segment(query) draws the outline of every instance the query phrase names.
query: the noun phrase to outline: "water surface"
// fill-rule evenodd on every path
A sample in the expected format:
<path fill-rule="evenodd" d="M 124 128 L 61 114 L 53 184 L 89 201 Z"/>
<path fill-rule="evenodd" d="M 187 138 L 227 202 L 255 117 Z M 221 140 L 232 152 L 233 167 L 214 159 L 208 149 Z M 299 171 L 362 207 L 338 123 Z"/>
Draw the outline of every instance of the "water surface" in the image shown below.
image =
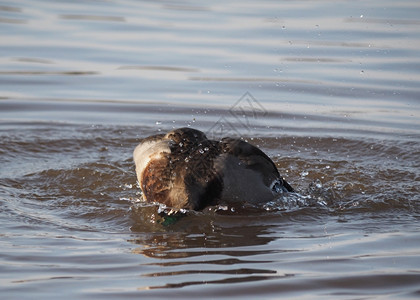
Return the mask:
<path fill-rule="evenodd" d="M 337 299 L 418 298 L 420 294 L 420 204 L 419 200 L 420 162 L 420 5 L 415 1 L 288 1 L 232 2 L 64 1 L 3 1 L 0 5 L 0 266 L 0 296 L 5 299 L 108 298 L 212 298 L 271 299 L 284 298 Z M 300 194 L 259 206 L 211 207 L 199 212 L 190 212 L 172 224 L 164 224 L 157 205 L 144 203 L 135 178 L 132 150 L 144 137 L 185 125 L 205 131 L 209 137 L 234 136 L 257 145 L 273 159 L 282 174 Z"/>

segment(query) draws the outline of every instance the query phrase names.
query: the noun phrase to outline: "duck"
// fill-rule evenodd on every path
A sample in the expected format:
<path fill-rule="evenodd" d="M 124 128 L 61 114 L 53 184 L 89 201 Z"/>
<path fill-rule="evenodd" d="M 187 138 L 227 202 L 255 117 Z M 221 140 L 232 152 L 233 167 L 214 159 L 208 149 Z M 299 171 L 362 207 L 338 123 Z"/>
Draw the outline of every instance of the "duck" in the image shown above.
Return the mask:
<path fill-rule="evenodd" d="M 138 183 L 145 201 L 162 204 L 174 210 L 201 210 L 206 207 L 221 204 L 247 203 L 254 204 L 264 203 L 274 200 L 284 193 L 293 193 L 294 189 L 280 174 L 274 162 L 259 148 L 243 140 L 227 137 L 217 140 L 208 139 L 202 131 L 188 127 L 171 130 L 165 134 L 153 135 L 143 139 L 134 150 L 133 155 Z"/>

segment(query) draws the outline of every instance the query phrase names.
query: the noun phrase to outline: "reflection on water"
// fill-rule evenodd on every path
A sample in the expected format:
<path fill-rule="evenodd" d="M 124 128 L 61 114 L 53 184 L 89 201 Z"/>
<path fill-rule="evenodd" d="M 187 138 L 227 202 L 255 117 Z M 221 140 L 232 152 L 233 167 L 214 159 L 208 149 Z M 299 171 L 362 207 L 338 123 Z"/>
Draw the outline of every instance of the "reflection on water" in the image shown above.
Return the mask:
<path fill-rule="evenodd" d="M 268 249 L 264 247 L 276 238 L 269 235 L 271 225 L 254 225 L 253 221 L 257 220 L 247 215 L 226 216 L 203 213 L 195 213 L 181 219 L 176 223 L 169 227 L 156 226 L 153 234 L 147 229 L 147 233 L 137 235 L 130 242 L 140 246 L 132 251 L 134 252 L 159 261 L 146 264 L 153 266 L 164 267 L 164 270 L 142 274 L 142 276 L 155 278 L 160 277 L 168 278 L 169 282 L 162 286 L 147 286 L 147 289 L 172 288 L 177 288 L 194 285 L 230 283 L 243 283 L 289 276 L 293 274 L 279 274 L 276 270 L 269 267 L 270 261 L 255 258 L 291 251 L 278 249 Z M 143 224 L 137 224 L 132 227 L 132 231 L 144 231 L 148 227 Z M 136 215 L 145 214 L 144 208 L 137 210 Z M 145 218 L 143 222 L 150 222 L 153 218 Z M 156 213 L 156 209 L 152 208 L 152 213 Z M 196 275 L 200 278 L 193 279 Z M 146 213 L 147 217 L 151 215 Z M 185 277 L 187 281 L 183 281 Z"/>
<path fill-rule="evenodd" d="M 84 15 L 60 15 L 59 17 L 63 19 L 74 20 L 93 21 L 115 22 L 125 22 L 125 19 L 122 17 L 108 16 L 104 16 Z"/>
<path fill-rule="evenodd" d="M 98 73 L 91 71 L 67 71 L 59 72 L 39 71 L 2 71 L 1 70 L 0 75 L 72 75 L 70 76 L 79 75 L 94 75 Z M 23 59 L 27 61 L 29 59 Z"/>
<path fill-rule="evenodd" d="M 106 298 L 215 298 L 240 297 L 245 299 L 310 298 L 419 298 L 419 233 L 420 81 L 420 8 L 416 1 L 280 1 L 213 3 L 179 1 L 171 3 L 141 1 L 65 2 L 23 0 L 0 4 L 0 166 L 0 292 L 3 298 Z M 144 137 L 184 125 L 200 129 L 210 137 L 234 136 L 255 144 L 268 154 L 298 193 L 263 205 L 217 206 L 169 219 L 160 213 L 158 205 L 142 203 L 132 160 L 132 150 Z"/>

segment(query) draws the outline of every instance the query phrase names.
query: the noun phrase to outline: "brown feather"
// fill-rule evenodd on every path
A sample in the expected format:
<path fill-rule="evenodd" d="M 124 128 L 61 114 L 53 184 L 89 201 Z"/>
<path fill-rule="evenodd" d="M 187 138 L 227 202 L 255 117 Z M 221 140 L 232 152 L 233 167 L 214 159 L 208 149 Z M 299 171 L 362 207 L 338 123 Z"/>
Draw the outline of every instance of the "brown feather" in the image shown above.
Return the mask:
<path fill-rule="evenodd" d="M 281 178 L 275 165 L 267 155 L 255 146 L 238 139 L 224 138 L 220 141 L 208 140 L 203 132 L 190 128 L 180 128 L 169 132 L 165 135 L 157 135 L 146 138 L 139 145 L 134 152 L 137 174 L 145 199 L 150 202 L 156 202 L 164 204 L 175 209 L 185 208 L 199 210 L 209 205 L 213 205 L 222 200 L 229 201 L 233 199 L 257 201 L 259 196 L 263 202 L 274 197 L 271 187 L 273 182 L 281 181 L 288 191 L 293 191 L 290 185 Z"/>

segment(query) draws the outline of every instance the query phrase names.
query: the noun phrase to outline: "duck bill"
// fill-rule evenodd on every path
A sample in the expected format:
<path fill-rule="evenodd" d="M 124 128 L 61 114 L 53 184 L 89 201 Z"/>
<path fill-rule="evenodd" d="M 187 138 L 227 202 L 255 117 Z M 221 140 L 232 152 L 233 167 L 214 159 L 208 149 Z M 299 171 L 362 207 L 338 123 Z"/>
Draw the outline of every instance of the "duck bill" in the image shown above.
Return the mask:
<path fill-rule="evenodd" d="M 289 183 L 283 179 L 283 183 L 282 188 L 283 192 L 295 192 L 295 191 Z"/>

